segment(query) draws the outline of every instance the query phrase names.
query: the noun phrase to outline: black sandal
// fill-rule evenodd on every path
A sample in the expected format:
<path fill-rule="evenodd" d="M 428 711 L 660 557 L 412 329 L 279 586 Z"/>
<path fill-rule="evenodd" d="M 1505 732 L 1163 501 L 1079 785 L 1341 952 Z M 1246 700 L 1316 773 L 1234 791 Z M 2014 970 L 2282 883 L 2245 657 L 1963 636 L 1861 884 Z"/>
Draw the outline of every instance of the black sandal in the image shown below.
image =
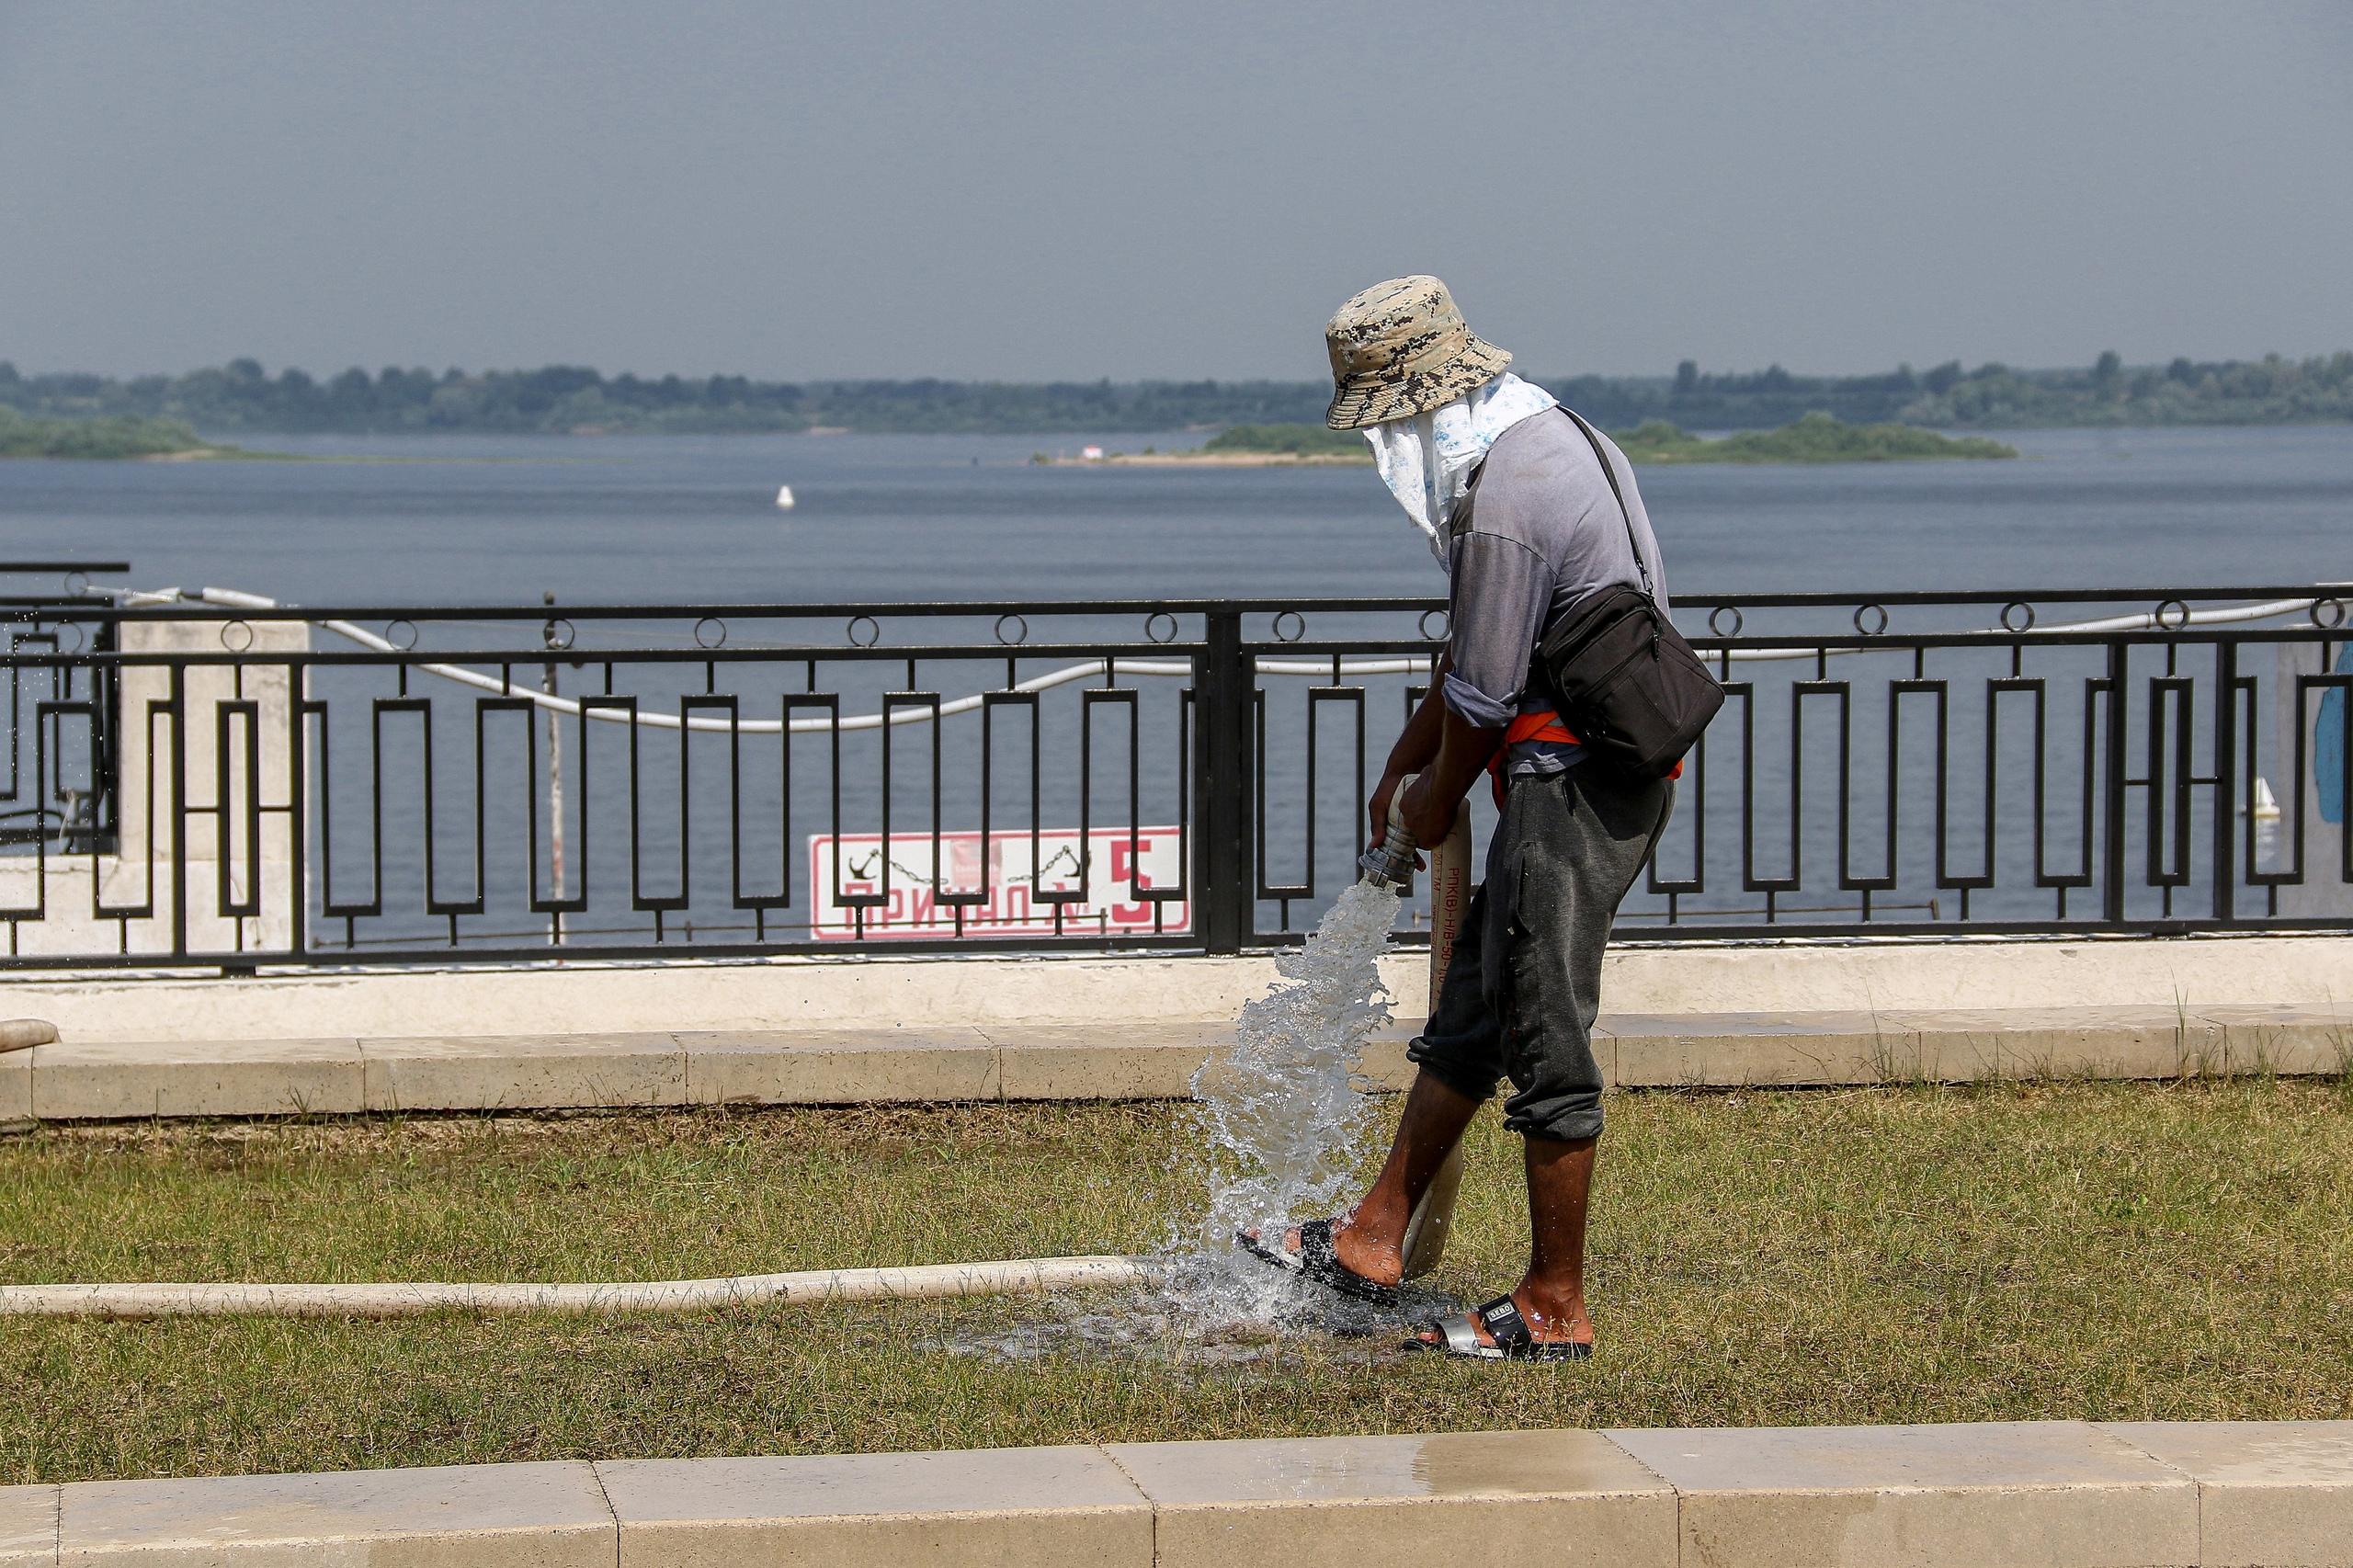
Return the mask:
<path fill-rule="evenodd" d="M 1334 1220 L 1320 1219 L 1299 1225 L 1300 1249 L 1295 1253 L 1245 1233 L 1236 1233 L 1235 1243 L 1253 1256 L 1278 1267 L 1324 1286 L 1349 1298 L 1390 1307 L 1399 1302 L 1399 1290 L 1354 1272 L 1337 1259 L 1333 1242 Z"/>
<path fill-rule="evenodd" d="M 1432 1321 L 1430 1325 L 1440 1336 L 1437 1341 L 1419 1337 L 1405 1342 L 1404 1348 L 1436 1351 L 1452 1358 L 1545 1362 L 1589 1359 L 1594 1348 L 1590 1342 L 1537 1342 L 1511 1297 L 1506 1295 L 1477 1307 L 1474 1312 Z M 1477 1328 L 1483 1324 L 1495 1343 L 1486 1345 L 1479 1340 Z"/>

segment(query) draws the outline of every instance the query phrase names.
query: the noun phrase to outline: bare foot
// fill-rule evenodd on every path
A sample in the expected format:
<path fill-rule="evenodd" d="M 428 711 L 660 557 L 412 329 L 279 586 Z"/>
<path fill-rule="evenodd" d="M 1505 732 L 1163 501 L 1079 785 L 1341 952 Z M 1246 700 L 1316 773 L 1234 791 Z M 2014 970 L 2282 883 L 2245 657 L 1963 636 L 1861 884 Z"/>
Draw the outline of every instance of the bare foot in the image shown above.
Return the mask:
<path fill-rule="evenodd" d="M 1394 1239 L 1384 1239 L 1370 1234 L 1370 1228 L 1354 1223 L 1350 1215 L 1333 1219 L 1333 1250 L 1336 1260 L 1350 1272 L 1375 1283 L 1394 1288 L 1403 1280 L 1402 1244 Z M 1296 1256 L 1302 1246 L 1300 1231 L 1294 1227 L 1284 1232 L 1283 1250 Z M 1243 1233 L 1255 1241 L 1259 1239 L 1260 1231 L 1254 1229 Z"/>
<path fill-rule="evenodd" d="M 1350 1216 L 1334 1229 L 1334 1251 L 1336 1261 L 1355 1273 L 1382 1285 L 1395 1286 L 1402 1283 L 1404 1266 L 1401 1238 L 1380 1236 Z"/>
<path fill-rule="evenodd" d="M 1594 1343 L 1596 1330 L 1582 1301 L 1552 1301 L 1524 1282 L 1512 1292 L 1512 1300 L 1529 1329 L 1531 1341 L 1536 1344 Z M 1425 1345 L 1441 1348 L 1446 1342 L 1444 1335 L 1433 1327 L 1424 1329 L 1415 1337 Z M 1488 1327 L 1472 1313 L 1471 1318 L 1479 1344 L 1492 1346 L 1496 1343 Z"/>

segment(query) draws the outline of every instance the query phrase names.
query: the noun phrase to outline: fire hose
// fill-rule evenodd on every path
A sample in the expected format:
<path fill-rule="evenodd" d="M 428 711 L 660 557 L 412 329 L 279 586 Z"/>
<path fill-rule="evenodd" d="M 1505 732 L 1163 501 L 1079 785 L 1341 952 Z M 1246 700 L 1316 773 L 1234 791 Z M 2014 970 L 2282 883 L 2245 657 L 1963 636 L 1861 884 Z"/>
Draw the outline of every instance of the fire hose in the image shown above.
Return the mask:
<path fill-rule="evenodd" d="M 689 1312 L 762 1303 L 817 1304 L 1047 1292 L 1133 1285 L 1146 1278 L 1138 1259 L 1097 1256 L 966 1264 L 854 1268 L 683 1280 L 607 1283 L 477 1283 L 225 1284 L 136 1283 L 0 1286 L 0 1315 L 61 1315 L 116 1319 L 233 1315 L 394 1318 L 438 1312 L 616 1313 Z"/>

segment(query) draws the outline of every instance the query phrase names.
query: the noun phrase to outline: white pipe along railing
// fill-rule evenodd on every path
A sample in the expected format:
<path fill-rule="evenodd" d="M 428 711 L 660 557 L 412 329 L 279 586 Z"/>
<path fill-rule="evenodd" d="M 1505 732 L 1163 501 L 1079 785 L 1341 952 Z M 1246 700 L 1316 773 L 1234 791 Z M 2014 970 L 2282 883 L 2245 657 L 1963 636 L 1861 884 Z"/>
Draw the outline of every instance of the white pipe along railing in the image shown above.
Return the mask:
<path fill-rule="evenodd" d="M 663 729 L 741 733 L 854 732 L 931 722 L 979 710 L 985 697 L 976 693 L 931 707 L 898 709 L 890 713 L 776 720 L 688 718 L 665 713 L 631 713 L 597 706 L 584 710 L 588 720 Z M 2151 611 L 2040 628 L 2045 633 L 2174 630 L 2188 626 L 2266 619 L 2314 608 L 2318 598 L 2296 598 L 2198 611 L 2167 619 Z M 1116 658 L 1073 665 L 1024 680 L 1003 690 L 1030 694 L 1100 675 L 1108 663 L 1113 675 L 1135 677 L 1185 678 L 1194 673 L 1190 660 Z M 447 663 L 418 662 L 416 670 L 509 699 L 520 699 L 557 714 L 582 716 L 580 701 Z M 1336 672 L 1340 676 L 1427 675 L 1434 665 L 1432 656 L 1407 655 L 1341 660 Z M 225 608 L 299 614 L 299 608 L 242 590 L 205 587 L 194 601 Z M 1867 646 L 1836 648 L 1732 649 L 1726 656 L 1733 662 L 1770 662 L 1875 652 Z M 1331 660 L 1261 657 L 1255 662 L 1257 675 L 1292 677 L 1329 677 L 1336 672 Z M 309 623 L 374 652 L 400 653 L 408 651 L 346 619 L 325 619 Z M 190 601 L 179 588 L 147 591 L 94 588 L 123 604 L 147 607 Z"/>

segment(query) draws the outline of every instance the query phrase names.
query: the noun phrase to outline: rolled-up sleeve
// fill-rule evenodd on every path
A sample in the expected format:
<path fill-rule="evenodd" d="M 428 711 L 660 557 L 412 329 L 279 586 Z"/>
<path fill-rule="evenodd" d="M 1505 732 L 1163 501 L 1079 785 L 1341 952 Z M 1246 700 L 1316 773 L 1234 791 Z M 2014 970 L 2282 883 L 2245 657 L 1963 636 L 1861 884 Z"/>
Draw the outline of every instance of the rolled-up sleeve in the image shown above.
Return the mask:
<path fill-rule="evenodd" d="M 1451 667 L 1441 687 L 1445 703 L 1466 722 L 1484 729 L 1506 726 L 1518 714 L 1536 638 L 1552 597 L 1555 573 L 1539 554 L 1515 540 L 1473 530 L 1458 539 L 1453 554 L 1449 604 Z"/>

